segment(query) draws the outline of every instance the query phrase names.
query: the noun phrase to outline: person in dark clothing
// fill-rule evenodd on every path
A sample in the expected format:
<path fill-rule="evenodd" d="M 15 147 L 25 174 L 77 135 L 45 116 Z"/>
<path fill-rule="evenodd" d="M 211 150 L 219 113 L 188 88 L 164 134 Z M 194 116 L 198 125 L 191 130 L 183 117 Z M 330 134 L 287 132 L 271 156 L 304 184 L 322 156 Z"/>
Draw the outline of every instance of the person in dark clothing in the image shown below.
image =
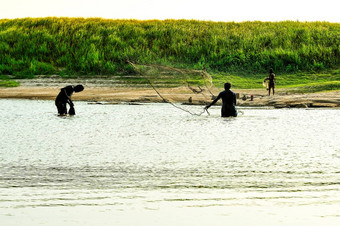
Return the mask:
<path fill-rule="evenodd" d="M 270 68 L 269 73 L 269 77 L 265 78 L 264 81 L 265 83 L 268 79 L 269 83 L 268 82 L 269 97 L 270 95 L 271 90 L 272 88 L 272 92 L 274 96 L 275 82 L 275 76 L 274 72 L 272 68 Z"/>
<path fill-rule="evenodd" d="M 237 117 L 237 111 L 235 106 L 236 104 L 236 94 L 230 90 L 231 86 L 231 84 L 229 83 L 225 83 L 224 86 L 225 90 L 219 93 L 219 94 L 215 100 L 210 104 L 205 107 L 205 109 L 207 109 L 217 102 L 218 100 L 222 98 L 222 104 L 221 113 L 221 117 Z"/>
<path fill-rule="evenodd" d="M 69 115 L 75 115 L 74 105 L 71 99 L 73 92 L 80 92 L 84 90 L 84 87 L 81 85 L 74 86 L 70 85 L 61 89 L 61 90 L 55 100 L 55 104 L 58 110 L 59 115 L 61 115 L 62 116 L 67 114 L 67 102 L 70 106 Z"/>

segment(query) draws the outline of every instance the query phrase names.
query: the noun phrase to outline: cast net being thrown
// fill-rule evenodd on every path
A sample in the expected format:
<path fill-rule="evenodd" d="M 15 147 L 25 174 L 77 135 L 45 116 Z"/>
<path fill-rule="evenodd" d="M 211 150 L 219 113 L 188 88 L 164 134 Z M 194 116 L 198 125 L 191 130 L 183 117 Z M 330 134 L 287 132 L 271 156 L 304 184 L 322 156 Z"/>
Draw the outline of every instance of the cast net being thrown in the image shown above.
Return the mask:
<path fill-rule="evenodd" d="M 128 62 L 134 69 L 137 74 L 151 87 L 152 87 L 162 101 L 170 104 L 177 108 L 186 112 L 192 115 L 202 115 L 205 111 L 203 106 L 211 102 L 214 97 L 214 93 L 218 92 L 214 86 L 212 81 L 212 77 L 207 73 L 205 69 L 200 70 L 184 69 L 160 65 L 146 64 L 140 64 L 129 61 Z"/>

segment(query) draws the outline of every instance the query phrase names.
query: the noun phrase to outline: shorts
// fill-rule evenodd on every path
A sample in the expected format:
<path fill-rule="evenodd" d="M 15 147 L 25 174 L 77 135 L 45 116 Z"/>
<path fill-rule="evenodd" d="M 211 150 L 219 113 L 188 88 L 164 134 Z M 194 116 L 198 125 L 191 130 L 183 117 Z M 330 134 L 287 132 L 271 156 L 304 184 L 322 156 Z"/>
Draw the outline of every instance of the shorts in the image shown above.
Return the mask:
<path fill-rule="evenodd" d="M 235 106 L 233 105 L 224 105 L 226 106 L 222 106 L 221 113 L 221 117 L 237 117 L 237 111 Z"/>
<path fill-rule="evenodd" d="M 63 115 L 67 114 L 67 108 L 66 103 L 58 101 L 56 101 L 55 104 L 57 108 L 58 112 L 59 115 Z"/>

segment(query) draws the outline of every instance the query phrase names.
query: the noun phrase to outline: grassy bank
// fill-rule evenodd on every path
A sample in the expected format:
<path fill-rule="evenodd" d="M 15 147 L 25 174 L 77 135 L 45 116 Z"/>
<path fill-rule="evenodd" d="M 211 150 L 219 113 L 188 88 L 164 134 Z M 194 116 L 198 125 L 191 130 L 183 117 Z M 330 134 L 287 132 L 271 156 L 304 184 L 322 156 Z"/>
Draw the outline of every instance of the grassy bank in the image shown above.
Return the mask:
<path fill-rule="evenodd" d="M 15 87 L 19 86 L 19 83 L 15 81 L 11 80 L 6 80 L 0 79 L 0 87 Z"/>
<path fill-rule="evenodd" d="M 282 73 L 276 73 L 276 87 L 279 88 L 289 89 L 293 88 L 296 90 L 308 90 L 302 87 L 319 85 L 324 88 L 314 91 L 331 90 L 340 90 L 339 84 L 340 80 L 340 71 L 336 69 L 320 72 L 310 72 Z M 252 89 L 263 88 L 262 84 L 264 79 L 268 75 L 263 73 L 255 74 L 246 74 L 241 75 L 238 73 L 234 74 L 218 74 L 214 75 L 214 84 L 219 87 L 223 87 L 223 84 L 226 80 L 232 83 L 234 88 L 247 89 Z"/>
<path fill-rule="evenodd" d="M 12 80 L 9 76 L 1 75 L 0 76 L 0 87 L 15 87 L 19 86 L 19 83 L 16 81 Z"/>
<path fill-rule="evenodd" d="M 152 63 L 199 69 L 205 66 L 213 71 L 228 72 L 244 71 L 259 72 L 267 71 L 270 66 L 277 72 L 286 72 L 320 70 L 339 66 L 340 50 L 340 24 L 323 22 L 264 22 L 224 23 L 182 20 L 148 21 L 69 18 L 25 18 L 27 19 L 0 20 L 0 73 L 21 76 L 56 73 L 61 74 L 127 74 L 131 73 L 131 68 L 126 62 L 127 58 L 142 63 Z"/>
<path fill-rule="evenodd" d="M 136 73 L 126 61 L 128 59 L 138 63 L 165 65 L 181 68 L 198 69 L 206 67 L 218 86 L 229 78 L 238 88 L 260 88 L 269 68 L 273 68 L 278 77 L 278 85 L 283 87 L 293 85 L 323 82 L 323 77 L 328 77 L 325 82 L 339 81 L 340 55 L 340 24 L 324 22 L 245 22 L 241 23 L 227 22 L 212 22 L 188 20 L 143 21 L 131 20 L 115 20 L 72 18 L 27 18 L 23 19 L 0 19 L 0 75 L 10 75 L 15 78 L 32 78 L 37 75 L 84 76 L 113 75 L 123 77 Z"/>

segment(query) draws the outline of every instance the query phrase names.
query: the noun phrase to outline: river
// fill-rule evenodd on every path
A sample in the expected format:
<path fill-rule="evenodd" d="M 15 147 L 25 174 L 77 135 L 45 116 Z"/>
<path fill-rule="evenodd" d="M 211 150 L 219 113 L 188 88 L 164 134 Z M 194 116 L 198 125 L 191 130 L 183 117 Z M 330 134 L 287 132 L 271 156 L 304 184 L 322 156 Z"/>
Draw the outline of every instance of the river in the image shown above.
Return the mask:
<path fill-rule="evenodd" d="M 70 117 L 57 117 L 54 101 L 0 99 L 0 144 L 0 223 L 7 226 L 38 225 L 149 225 L 199 225 L 339 225 L 340 219 L 340 111 L 335 109 L 298 109 L 238 108 L 242 111 L 238 118 L 221 118 L 219 106 L 210 107 L 210 115 L 193 116 L 168 104 L 113 105 L 95 104 L 79 101 L 75 103 L 77 115 Z M 199 112 L 203 106 L 189 106 Z"/>

